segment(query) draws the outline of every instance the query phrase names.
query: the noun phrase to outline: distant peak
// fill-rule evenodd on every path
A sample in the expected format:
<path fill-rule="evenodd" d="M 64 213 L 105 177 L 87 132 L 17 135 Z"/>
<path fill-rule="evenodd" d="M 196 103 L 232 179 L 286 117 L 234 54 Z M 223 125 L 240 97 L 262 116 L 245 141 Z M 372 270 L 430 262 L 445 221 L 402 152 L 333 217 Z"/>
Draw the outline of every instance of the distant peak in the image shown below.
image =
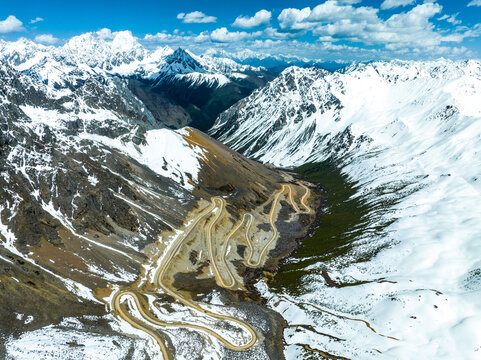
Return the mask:
<path fill-rule="evenodd" d="M 95 33 L 91 32 L 72 37 L 65 46 L 71 49 L 75 49 L 80 51 L 84 51 L 90 49 L 98 51 L 100 47 L 104 48 L 109 47 L 113 50 L 119 52 L 126 52 L 142 47 L 140 44 L 130 31 L 123 31 L 107 33 L 104 31 L 100 31 Z"/>
<path fill-rule="evenodd" d="M 190 55 L 187 51 L 180 47 L 178 47 L 171 55 L 171 57 L 180 58 L 192 58 Z"/>
<path fill-rule="evenodd" d="M 171 66 L 175 66 L 177 69 L 183 73 L 198 72 L 204 72 L 204 70 L 199 62 L 192 57 L 187 51 L 179 47 L 170 55 L 166 56 L 166 63 Z"/>
<path fill-rule="evenodd" d="M 317 74 L 328 73 L 327 71 L 313 67 L 301 67 L 293 65 L 286 68 L 280 75 L 287 76 L 285 75 L 303 76 L 307 74 Z"/>
<path fill-rule="evenodd" d="M 114 37 L 112 41 L 112 48 L 117 50 L 120 51 L 128 51 L 136 47 L 140 46 L 139 42 L 137 40 L 133 35 L 131 31 L 121 31 L 114 33 Z"/>

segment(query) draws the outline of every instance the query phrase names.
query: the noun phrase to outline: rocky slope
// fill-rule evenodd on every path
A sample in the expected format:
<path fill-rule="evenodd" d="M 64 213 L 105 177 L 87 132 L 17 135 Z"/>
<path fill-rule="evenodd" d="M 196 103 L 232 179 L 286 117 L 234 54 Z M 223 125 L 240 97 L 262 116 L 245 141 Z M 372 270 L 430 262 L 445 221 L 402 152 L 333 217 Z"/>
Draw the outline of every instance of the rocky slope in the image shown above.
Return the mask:
<path fill-rule="evenodd" d="M 330 254 L 311 254 L 296 258 L 296 274 L 301 274 L 297 289 L 270 292 L 264 283 L 258 283 L 272 307 L 287 315 L 288 323 L 298 324 L 301 318 L 304 328 L 286 332 L 287 354 L 293 358 L 321 351 L 351 358 L 412 358 L 420 355 L 432 358 L 477 358 L 480 350 L 481 338 L 474 330 L 481 325 L 480 248 L 480 197 L 481 107 L 478 100 L 481 95 L 481 63 L 477 61 L 455 62 L 440 60 L 432 62 L 378 62 L 353 66 L 342 72 L 330 73 L 314 69 L 288 68 L 276 79 L 219 116 L 211 133 L 227 145 L 254 159 L 277 166 L 294 167 L 313 162 L 309 172 L 320 174 L 328 169 L 325 164 L 333 164 L 352 188 L 341 190 L 352 195 L 343 200 L 346 204 L 356 202 L 368 210 L 352 228 L 339 229 L 340 237 L 334 239 Z M 338 215 L 337 224 L 346 223 L 354 208 Z M 333 211 L 343 204 L 327 204 Z"/>
<path fill-rule="evenodd" d="M 261 301 L 252 285 L 264 271 L 276 272 L 278 261 L 295 249 L 297 239 L 306 235 L 314 214 L 300 212 L 295 204 L 301 200 L 301 185 L 288 174 L 273 170 L 245 158 L 197 130 L 186 128 L 175 131 L 167 128 L 161 112 L 151 111 L 132 86 L 132 79 L 108 74 L 115 69 L 150 56 L 134 44 L 127 49 L 133 58 L 106 56 L 91 64 L 68 44 L 60 50 L 39 47 L 35 51 L 1 52 L 8 61 L 0 63 L 0 255 L 0 357 L 10 359 L 40 358 L 45 359 L 139 359 L 160 358 L 159 347 L 165 346 L 170 357 L 191 359 L 192 350 L 201 358 L 283 358 L 281 331 L 283 323 L 281 316 L 261 306 Z M 255 335 L 248 347 L 224 346 L 212 334 L 228 339 L 241 331 L 231 324 L 228 316 L 242 318 Z M 176 321 L 174 328 L 141 324 L 141 317 L 126 295 L 118 291 L 134 291 L 159 321 Z M 198 60 L 178 59 L 186 54 L 178 50 L 167 56 L 164 66 L 179 76 L 179 66 L 200 72 Z M 224 239 L 243 217 L 250 216 L 252 224 L 245 231 L 231 234 L 224 254 L 212 253 L 224 245 Z M 209 332 L 193 331 L 184 323 L 197 319 Z M 153 272 L 163 271 L 158 283 L 147 279 L 149 265 Z M 43 72 L 52 60 L 58 65 L 59 82 L 53 78 L 55 70 Z M 235 280 L 235 285 L 225 285 L 227 271 Z M 204 314 L 195 306 L 208 306 L 212 315 Z M 59 50 L 70 54 L 60 61 L 56 58 Z M 309 197 L 310 207 L 319 206 L 316 197 Z M 169 247 L 179 244 L 179 252 L 170 253 Z M 247 256 L 256 256 L 256 263 L 246 263 Z M 199 222 L 199 228 L 189 228 L 193 220 Z M 247 239 L 248 235 L 257 240 L 253 246 Z M 184 245 L 179 236 L 189 238 Z M 99 48 L 99 57 L 107 54 Z M 34 45 L 24 41 L 25 48 Z"/>

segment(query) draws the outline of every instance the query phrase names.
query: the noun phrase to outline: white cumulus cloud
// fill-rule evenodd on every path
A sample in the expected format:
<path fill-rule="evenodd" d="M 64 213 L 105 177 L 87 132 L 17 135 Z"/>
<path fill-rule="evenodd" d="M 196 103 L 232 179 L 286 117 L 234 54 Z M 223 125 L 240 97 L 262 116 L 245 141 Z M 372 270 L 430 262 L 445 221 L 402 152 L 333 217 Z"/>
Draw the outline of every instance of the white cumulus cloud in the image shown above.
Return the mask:
<path fill-rule="evenodd" d="M 262 33 L 262 37 L 272 39 L 278 39 L 276 40 L 283 39 L 291 39 L 300 37 L 304 35 L 306 33 L 302 32 L 281 32 L 276 29 L 271 27 L 267 27 Z"/>
<path fill-rule="evenodd" d="M 174 44 L 179 44 L 179 46 L 186 46 L 185 43 L 189 43 L 192 39 L 193 38 L 189 36 L 185 36 L 178 34 L 178 32 L 174 31 L 174 34 L 170 34 L 162 32 L 161 32 L 154 34 L 146 34 L 144 38 L 144 40 L 151 43 Z"/>
<path fill-rule="evenodd" d="M 307 21 L 314 22 L 332 22 L 334 21 L 348 19 L 352 21 L 365 21 L 369 22 L 377 19 L 378 10 L 371 7 L 354 7 L 349 5 L 345 6 L 339 5 L 337 1 L 330 0 L 314 8 L 307 19 Z"/>
<path fill-rule="evenodd" d="M 328 0 L 312 9 L 308 7 L 301 9 L 292 8 L 284 9 L 278 17 L 280 29 L 285 33 L 302 34 L 310 31 L 313 35 L 317 36 L 319 41 L 335 43 L 342 41 L 367 45 L 383 45 L 387 49 L 393 50 L 403 48 L 425 48 L 431 46 L 438 46 L 442 43 L 451 42 L 459 42 L 468 37 L 477 37 L 481 35 L 477 25 L 471 29 L 458 29 L 448 32 L 438 31 L 431 19 L 442 12 L 443 7 L 435 1 L 428 0 L 414 7 L 406 12 L 395 13 L 386 19 L 379 17 L 379 8 L 367 6 L 353 6 L 348 1 L 344 1 L 344 5 L 338 0 Z M 455 26 L 461 23 L 456 14 L 442 16 L 437 20 L 446 20 Z M 391 5 L 412 2 L 407 0 L 387 0 L 383 3 L 390 2 Z"/>
<path fill-rule="evenodd" d="M 383 9 L 383 10 L 396 8 L 402 6 L 406 6 L 411 4 L 415 2 L 415 0 L 385 0 L 381 5 L 381 9 Z"/>
<path fill-rule="evenodd" d="M 23 31 L 26 29 L 23 27 L 23 23 L 14 16 L 10 14 L 5 20 L 1 21 L 0 22 L 0 33 L 4 33 L 17 32 Z"/>
<path fill-rule="evenodd" d="M 462 21 L 456 18 L 460 14 L 459 13 L 452 15 L 448 15 L 446 14 L 437 19 L 440 20 L 438 21 L 445 20 L 450 23 L 454 25 L 458 25 L 462 23 Z"/>
<path fill-rule="evenodd" d="M 258 32 L 250 33 L 242 31 L 229 32 L 225 27 L 215 29 L 210 35 L 211 40 L 217 42 L 236 42 L 245 40 L 251 38 L 260 36 L 263 32 Z"/>
<path fill-rule="evenodd" d="M 180 13 L 177 15 L 177 19 L 181 19 L 184 23 L 215 23 L 217 20 L 217 18 L 213 16 L 208 16 L 202 12 L 200 11 L 193 11 L 195 12 L 187 13 Z"/>
<path fill-rule="evenodd" d="M 270 11 L 264 9 L 259 11 L 252 17 L 244 16 L 240 16 L 236 18 L 232 26 L 244 29 L 249 29 L 257 27 L 263 25 L 269 24 L 272 15 Z"/>
<path fill-rule="evenodd" d="M 481 6 L 481 0 L 473 0 L 467 4 L 468 7 L 475 6 Z"/>
<path fill-rule="evenodd" d="M 306 29 L 312 27 L 311 24 L 303 22 L 310 16 L 311 12 L 311 8 L 307 7 L 301 10 L 294 8 L 288 8 L 283 10 L 278 17 L 279 25 L 281 29 L 300 30 Z"/>
<path fill-rule="evenodd" d="M 417 6 L 408 12 L 404 13 L 395 14 L 386 20 L 382 20 L 376 16 L 368 21 L 357 21 L 353 19 L 345 19 L 330 23 L 321 24 L 312 32 L 325 40 L 336 41 L 343 40 L 353 42 L 360 42 L 369 45 L 384 44 L 386 48 L 395 49 L 402 47 L 423 47 L 437 45 L 444 41 L 450 41 L 452 40 L 434 31 L 434 26 L 429 20 L 435 15 L 441 12 L 442 6 L 436 3 L 426 3 Z"/>
<path fill-rule="evenodd" d="M 287 30 L 307 30 L 315 28 L 318 23 L 331 23 L 337 21 L 374 22 L 377 18 L 378 9 L 370 7 L 354 7 L 350 5 L 341 5 L 339 1 L 333 0 L 329 0 L 313 8 L 312 10 L 308 7 L 301 9 L 289 8 L 282 11 L 278 18 L 280 28 Z"/>
<path fill-rule="evenodd" d="M 28 23 L 33 24 L 39 22 L 44 21 L 44 19 L 40 17 L 36 17 L 35 19 L 30 20 L 30 22 Z"/>
<path fill-rule="evenodd" d="M 103 28 L 96 32 L 96 33 L 100 38 L 105 39 L 111 39 L 113 38 L 113 34 L 111 30 L 107 28 Z"/>
<path fill-rule="evenodd" d="M 48 45 L 51 45 L 56 44 L 59 40 L 60 39 L 56 38 L 51 34 L 43 34 L 35 36 L 35 40 L 36 42 Z"/>

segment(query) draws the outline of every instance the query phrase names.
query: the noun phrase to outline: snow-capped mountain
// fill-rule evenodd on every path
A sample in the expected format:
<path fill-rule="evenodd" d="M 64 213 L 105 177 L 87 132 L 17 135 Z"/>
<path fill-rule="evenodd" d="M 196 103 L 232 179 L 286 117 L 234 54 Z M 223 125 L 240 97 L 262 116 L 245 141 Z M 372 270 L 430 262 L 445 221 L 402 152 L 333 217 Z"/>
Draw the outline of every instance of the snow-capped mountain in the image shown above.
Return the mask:
<path fill-rule="evenodd" d="M 45 84 L 51 93 L 60 96 L 68 95 L 90 78 L 103 79 L 118 77 L 130 80 L 129 85 L 135 93 L 156 116 L 163 120 L 166 125 L 177 128 L 188 124 L 205 129 L 209 128 L 218 114 L 237 101 L 251 93 L 254 89 L 262 86 L 274 76 L 263 68 L 239 64 L 229 59 L 205 56 L 197 56 L 183 49 L 174 50 L 168 47 L 162 47 L 152 50 L 145 49 L 129 31 L 122 31 L 105 36 L 100 33 L 88 33 L 73 37 L 65 45 L 57 47 L 40 45 L 24 38 L 14 42 L 0 41 L 0 59 L 21 72 Z"/>
<path fill-rule="evenodd" d="M 154 81 L 153 87 L 170 86 L 174 85 L 179 82 L 185 82 L 187 87 L 191 88 L 204 85 L 208 87 L 222 87 L 230 82 L 229 78 L 224 73 L 226 69 L 219 70 L 215 68 L 211 69 L 215 71 L 208 70 L 191 54 L 184 50 L 179 48 L 174 52 L 165 57 L 162 67 L 154 74 L 148 77 Z M 231 70 L 227 69 L 227 73 Z"/>
<path fill-rule="evenodd" d="M 299 344 L 340 356 L 359 359 L 382 358 L 406 359 L 420 357 L 442 359 L 477 359 L 481 350 L 481 336 L 478 330 L 481 326 L 481 206 L 481 63 L 477 61 L 456 62 L 440 60 L 431 62 L 412 62 L 396 61 L 354 65 L 342 72 L 332 73 L 314 69 L 288 68 L 276 79 L 219 116 L 211 132 L 221 141 L 248 156 L 262 162 L 284 167 L 295 167 L 310 162 L 333 161 L 355 186 L 355 193 L 348 200 L 357 199 L 375 210 L 364 216 L 358 228 L 344 230 L 355 238 L 345 250 L 346 254 L 317 262 L 311 258 L 303 270 L 302 289 L 281 295 L 271 292 L 260 282 L 259 289 L 264 292 L 271 306 L 284 314 L 290 324 L 304 324 L 329 335 L 323 336 L 307 331 L 286 333 L 287 357 L 300 357 L 303 349 Z M 332 286 L 320 274 L 322 270 L 347 286 Z M 331 315 L 317 315 L 313 307 L 305 304 L 311 304 Z"/>
<path fill-rule="evenodd" d="M 279 73 L 286 68 L 291 66 L 306 67 L 314 67 L 331 71 L 342 69 L 352 64 L 340 61 L 326 61 L 318 59 L 309 59 L 292 55 L 285 55 L 279 54 L 275 55 L 258 52 L 248 49 L 236 52 L 229 52 L 219 49 L 209 49 L 204 53 L 210 57 L 219 58 L 230 59 L 238 63 L 256 67 L 262 67 L 267 68 L 274 72 Z"/>
<path fill-rule="evenodd" d="M 201 77 L 201 83 L 206 82 L 214 85 L 209 81 L 212 75 L 224 75 L 225 79 L 221 86 L 229 81 L 229 74 L 248 71 L 260 73 L 263 69 L 245 65 L 240 65 L 229 59 L 215 58 L 204 56 L 197 56 L 180 48 L 175 51 L 167 46 L 151 51 L 142 46 L 129 31 L 116 32 L 112 38 L 105 38 L 96 33 L 86 33 L 72 38 L 62 47 L 44 46 L 23 38 L 15 42 L 0 41 L 0 57 L 20 71 L 27 71 L 31 74 L 37 74 L 38 79 L 48 83 L 47 75 L 51 74 L 51 68 L 57 68 L 66 77 L 69 73 L 69 67 L 75 67 L 83 74 L 78 76 L 79 79 L 94 75 L 118 75 L 124 77 L 136 77 L 159 83 L 163 79 L 182 78 L 182 75 L 195 74 Z M 62 86 L 65 84 L 53 82 L 52 86 Z"/>
<path fill-rule="evenodd" d="M 150 61 L 150 52 L 141 45 L 132 35 L 129 31 L 122 31 L 117 33 L 113 38 L 108 40 L 95 33 L 87 33 L 74 37 L 67 42 L 64 46 L 59 48 L 58 54 L 76 62 L 74 63 L 85 64 L 92 68 L 102 69 L 109 72 L 117 72 L 124 66 L 129 66 L 131 71 L 135 71 L 135 67 L 141 63 Z"/>

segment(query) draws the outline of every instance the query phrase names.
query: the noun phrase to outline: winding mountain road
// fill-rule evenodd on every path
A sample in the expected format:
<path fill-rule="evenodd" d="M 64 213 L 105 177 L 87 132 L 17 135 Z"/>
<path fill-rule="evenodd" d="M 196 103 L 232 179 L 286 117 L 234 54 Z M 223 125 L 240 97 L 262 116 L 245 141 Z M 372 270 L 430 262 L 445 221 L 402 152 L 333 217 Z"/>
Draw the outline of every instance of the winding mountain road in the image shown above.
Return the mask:
<path fill-rule="evenodd" d="M 253 249 L 253 245 L 246 233 L 246 238 L 248 241 L 249 247 L 251 251 L 247 260 L 247 264 L 250 266 L 255 267 L 259 266 L 266 252 L 274 241 L 277 239 L 278 233 L 277 227 L 276 227 L 274 222 L 275 210 L 279 201 L 280 196 L 288 189 L 289 196 L 289 200 L 294 210 L 299 214 L 310 214 L 314 212 L 306 203 L 306 199 L 310 196 L 310 190 L 306 186 L 301 185 L 307 190 L 301 199 L 301 204 L 307 210 L 300 210 L 293 198 L 292 191 L 292 184 L 282 184 L 281 190 L 279 190 L 274 199 L 269 216 L 269 220 L 272 230 L 272 234 L 271 238 L 264 246 L 260 254 L 257 262 L 252 262 L 252 258 L 254 253 Z"/>
<path fill-rule="evenodd" d="M 168 350 L 164 342 L 156 332 L 150 329 L 143 324 L 141 324 L 131 318 L 130 314 L 126 313 L 121 306 L 121 298 L 124 296 L 129 296 L 133 297 L 137 308 L 144 320 L 154 322 L 150 320 L 150 316 L 149 316 L 144 312 L 142 307 L 136 294 L 132 291 L 124 291 L 126 292 L 115 293 L 113 300 L 115 310 L 119 313 L 120 317 L 129 323 L 133 327 L 146 333 L 152 337 L 158 344 L 161 350 L 163 360 L 167 360 L 172 358 L 169 354 Z"/>
<path fill-rule="evenodd" d="M 246 262 L 250 266 L 255 267 L 259 266 L 267 251 L 278 236 L 278 232 L 274 219 L 281 195 L 288 191 L 290 204 L 295 211 L 300 214 L 310 214 L 314 211 L 307 205 L 306 201 L 310 195 L 310 190 L 302 184 L 306 191 L 300 201 L 304 210 L 299 209 L 294 200 L 292 186 L 291 184 L 283 184 L 274 197 L 268 220 L 272 229 L 271 239 L 263 246 L 256 263 L 251 260 L 255 252 L 253 243 L 249 236 L 250 230 L 254 217 L 251 213 L 244 214 L 242 219 L 228 234 L 223 244 L 221 254 L 221 260 L 229 277 L 229 282 L 224 281 L 222 274 L 218 267 L 214 250 L 213 237 L 212 232 L 214 227 L 225 212 L 226 202 L 222 197 L 212 197 L 210 206 L 208 206 L 201 212 L 181 235 L 177 237 L 165 256 L 161 260 L 159 265 L 154 275 L 155 283 L 158 287 L 162 288 L 164 292 L 183 304 L 213 318 L 224 321 L 234 322 L 249 333 L 250 340 L 242 345 L 235 344 L 225 338 L 214 330 L 205 326 L 178 322 L 168 322 L 160 320 L 145 309 L 145 307 L 136 291 L 130 290 L 120 291 L 113 295 L 112 303 L 119 316 L 135 328 L 145 332 L 153 338 L 159 344 L 164 360 L 171 359 L 169 352 L 162 338 L 151 327 L 186 327 L 202 331 L 214 337 L 231 350 L 244 351 L 252 347 L 257 342 L 257 336 L 253 328 L 247 323 L 230 316 L 215 313 L 184 297 L 169 287 L 164 281 L 166 273 L 172 264 L 173 260 L 187 240 L 189 236 L 199 223 L 217 209 L 212 221 L 205 223 L 204 228 L 206 235 L 210 262 L 213 268 L 216 280 L 224 288 L 231 289 L 235 286 L 236 280 L 226 260 L 226 253 L 227 247 L 232 237 L 244 224 L 248 218 L 245 232 L 245 236 L 249 249 L 249 255 Z M 133 318 L 121 305 L 123 297 L 131 297 L 137 309 L 145 323 Z"/>
<path fill-rule="evenodd" d="M 306 210 L 300 210 L 293 198 L 292 190 L 292 186 L 293 185 L 289 184 L 287 186 L 289 190 L 289 199 L 292 206 L 297 213 L 302 214 L 310 214 L 314 213 L 314 210 L 306 204 L 306 200 L 310 195 L 310 189 L 303 184 L 300 185 L 306 190 L 304 194 L 300 200 L 301 204 L 305 209 Z"/>
<path fill-rule="evenodd" d="M 248 236 L 249 229 L 253 219 L 252 215 L 248 213 L 244 214 L 241 222 L 235 227 L 231 231 L 227 236 L 222 248 L 222 261 L 230 278 L 231 283 L 230 285 L 224 282 L 225 288 L 231 289 L 235 286 L 236 282 L 231 270 L 226 260 L 227 253 L 227 247 L 232 237 L 243 225 L 247 216 L 249 219 L 245 234 L 247 240 L 252 252 L 252 244 Z"/>
<path fill-rule="evenodd" d="M 157 284 L 167 293 L 177 300 L 185 305 L 195 309 L 209 316 L 219 319 L 233 322 L 243 327 L 249 332 L 251 339 L 249 342 L 243 345 L 237 345 L 233 344 L 219 335 L 211 333 L 214 336 L 224 344 L 228 348 L 232 350 L 241 351 L 247 350 L 254 345 L 257 339 L 257 335 L 251 326 L 245 322 L 237 319 L 233 317 L 215 313 L 209 310 L 204 309 L 196 303 L 181 296 L 163 283 L 163 278 L 166 271 L 169 267 L 173 258 L 180 248 L 192 230 L 202 217 L 206 215 L 206 210 L 197 219 L 186 234 L 177 243 L 173 248 L 165 262 L 162 263 L 156 273 Z M 207 213 L 213 211 L 216 207 L 216 201 L 220 202 L 219 210 L 211 226 L 215 223 L 225 209 L 224 204 L 225 200 L 217 197 L 213 197 L 211 209 Z"/>

